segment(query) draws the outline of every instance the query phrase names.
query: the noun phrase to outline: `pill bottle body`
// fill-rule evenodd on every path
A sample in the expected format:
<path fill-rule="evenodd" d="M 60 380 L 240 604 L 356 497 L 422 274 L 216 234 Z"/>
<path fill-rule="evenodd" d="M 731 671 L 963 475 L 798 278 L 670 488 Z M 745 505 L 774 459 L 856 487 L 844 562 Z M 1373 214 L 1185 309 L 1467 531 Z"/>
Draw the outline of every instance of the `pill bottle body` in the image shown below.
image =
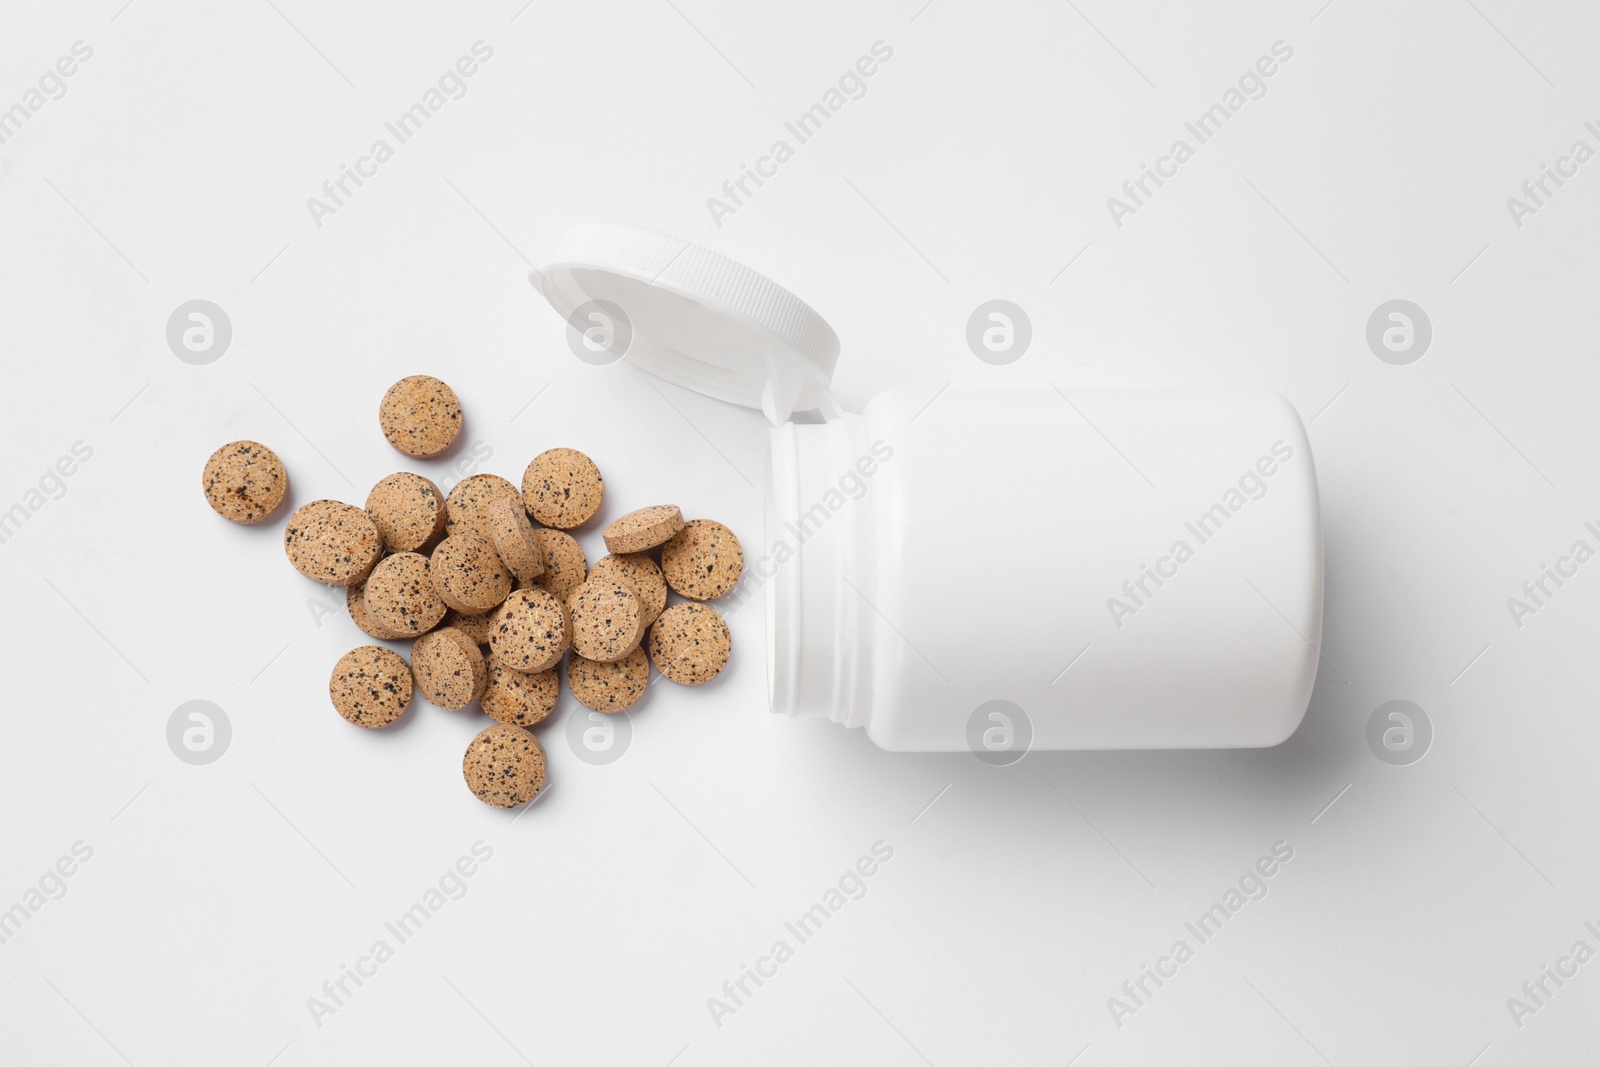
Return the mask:
<path fill-rule="evenodd" d="M 1271 393 L 1141 390 L 951 389 L 932 399 L 895 390 L 872 398 L 862 415 L 773 429 L 767 472 L 766 553 L 751 571 L 765 597 L 769 694 L 772 711 L 864 727 L 875 745 L 891 751 L 972 751 L 997 763 L 1028 750 L 1268 747 L 1280 743 L 1297 729 L 1309 701 L 1320 655 L 1323 577 L 1320 515 L 1314 467 L 1302 423 L 1288 402 Z"/>

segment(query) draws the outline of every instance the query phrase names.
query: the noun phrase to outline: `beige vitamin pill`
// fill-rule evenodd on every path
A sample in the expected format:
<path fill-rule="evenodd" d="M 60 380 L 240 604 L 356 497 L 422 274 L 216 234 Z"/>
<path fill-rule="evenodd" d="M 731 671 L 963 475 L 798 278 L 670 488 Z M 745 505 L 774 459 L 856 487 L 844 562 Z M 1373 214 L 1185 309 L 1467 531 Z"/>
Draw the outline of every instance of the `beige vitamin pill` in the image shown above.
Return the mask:
<path fill-rule="evenodd" d="M 210 506 L 225 519 L 240 524 L 252 524 L 262 521 L 280 505 L 287 491 L 287 473 L 280 459 L 270 448 L 251 440 L 239 440 L 222 446 L 209 457 L 203 472 L 203 491 Z"/>
<path fill-rule="evenodd" d="M 365 604 L 365 579 L 350 583 L 346 588 L 347 592 L 346 606 L 351 617 L 359 629 L 370 636 L 380 640 L 399 640 L 408 635 L 389 630 L 371 616 Z"/>
<path fill-rule="evenodd" d="M 620 554 L 641 552 L 665 542 L 685 527 L 680 508 L 672 505 L 656 505 L 635 510 L 615 520 L 604 529 L 602 536 L 609 552 Z"/>
<path fill-rule="evenodd" d="M 497 499 L 489 505 L 487 522 L 493 543 L 502 559 L 516 578 L 523 582 L 532 581 L 544 572 L 544 551 L 520 501 L 511 499 Z"/>
<path fill-rule="evenodd" d="M 643 648 L 638 648 L 622 659 L 612 662 L 597 662 L 575 654 L 569 657 L 567 665 L 568 684 L 575 698 L 592 710 L 608 714 L 622 711 L 636 703 L 649 686 L 649 661 Z"/>
<path fill-rule="evenodd" d="M 449 609 L 442 622 L 443 626 L 456 628 L 467 634 L 476 644 L 482 646 L 489 644 L 490 628 L 490 621 L 492 617 L 492 610 L 480 613 L 466 614 Z"/>
<path fill-rule="evenodd" d="M 516 807 L 533 799 L 543 787 L 546 774 L 545 756 L 538 740 L 523 727 L 498 723 L 479 733 L 468 746 L 463 761 L 463 775 L 470 789 L 484 803 L 501 808 Z"/>
<path fill-rule="evenodd" d="M 647 627 L 655 621 L 665 606 L 668 589 L 660 568 L 649 556 L 641 554 L 606 555 L 589 570 L 589 579 L 601 577 L 628 585 L 638 597 L 642 612 L 642 622 Z"/>
<path fill-rule="evenodd" d="M 368 645 L 348 651 L 336 664 L 330 677 L 329 688 L 330 700 L 341 716 L 354 725 L 374 729 L 390 725 L 404 713 L 412 697 L 413 683 L 410 669 L 403 658 L 393 651 L 380 646 Z"/>
<path fill-rule="evenodd" d="M 559 529 L 574 528 L 589 520 L 599 509 L 603 496 L 603 481 L 596 465 L 584 453 L 568 448 L 555 448 L 540 454 L 526 468 L 522 483 L 523 500 L 531 516 L 542 524 Z"/>
<path fill-rule="evenodd" d="M 511 500 L 520 508 L 523 501 L 515 486 L 506 479 L 490 474 L 477 474 L 464 479 L 451 489 L 446 499 L 446 533 L 453 534 L 467 530 L 492 540 L 492 525 L 490 521 L 490 506 L 498 500 Z"/>
<path fill-rule="evenodd" d="M 559 693 L 559 676 L 555 668 L 533 673 L 513 670 L 492 654 L 487 658 L 488 680 L 480 701 L 483 710 L 493 719 L 510 725 L 531 726 L 544 720 L 556 704 Z"/>
<path fill-rule="evenodd" d="M 571 595 L 567 603 L 572 632 L 572 647 L 580 656 L 600 662 L 612 662 L 622 659 L 637 648 L 645 629 L 637 596 L 628 585 L 601 577 L 588 580 Z"/>
<path fill-rule="evenodd" d="M 487 667 L 483 656 L 477 645 L 462 631 L 452 628 L 442 628 L 430 632 L 417 639 L 412 648 L 411 672 L 417 688 L 430 703 L 447 710 L 460 710 L 481 696 L 487 681 Z"/>
<path fill-rule="evenodd" d="M 743 556 L 741 544 L 729 528 L 713 520 L 697 519 L 687 523 L 680 532 L 662 546 L 661 567 L 667 584 L 681 595 L 697 600 L 708 600 L 722 596 L 734 588 L 742 572 Z"/>
<path fill-rule="evenodd" d="M 401 379 L 389 388 L 380 402 L 380 425 L 385 436 L 393 446 L 406 455 L 418 458 L 429 458 L 444 452 L 458 437 L 462 423 L 462 410 L 456 394 L 446 383 L 428 375 L 416 375 Z"/>
<path fill-rule="evenodd" d="M 587 560 L 582 548 L 574 538 L 562 531 L 549 529 L 536 529 L 535 533 L 544 550 L 544 572 L 531 583 L 550 592 L 563 602 L 586 580 Z"/>
<path fill-rule="evenodd" d="M 512 592 L 491 619 L 490 645 L 493 652 L 508 668 L 529 672 L 543 671 L 555 666 L 571 642 L 571 629 L 566 610 L 557 598 L 544 589 L 526 588 Z"/>
<path fill-rule="evenodd" d="M 445 499 L 435 483 L 423 476 L 409 472 L 397 472 L 379 481 L 370 492 L 365 505 L 366 510 L 379 530 L 387 549 L 393 553 L 419 551 L 443 531 L 445 522 Z"/>
<path fill-rule="evenodd" d="M 417 637 L 434 628 L 444 617 L 447 607 L 430 579 L 428 558 L 414 552 L 405 552 L 388 556 L 381 560 L 365 580 L 364 599 L 368 613 L 378 625 L 403 637 Z"/>
<path fill-rule="evenodd" d="M 714 678 L 727 663 L 731 648 L 731 636 L 726 624 L 714 609 L 699 603 L 679 603 L 665 610 L 651 629 L 648 645 L 650 658 L 659 672 L 673 682 L 685 685 L 700 685 Z"/>
<path fill-rule="evenodd" d="M 329 586 L 345 586 L 366 577 L 382 554 L 382 541 L 377 529 L 364 510 L 334 500 L 317 500 L 303 506 L 292 515 L 284 532 L 284 547 L 290 561 L 305 577 Z"/>
<path fill-rule="evenodd" d="M 511 576 L 491 543 L 480 535 L 468 531 L 447 536 L 434 550 L 430 559 L 429 574 L 435 588 L 447 606 L 464 614 L 485 612 L 500 604 L 511 590 Z"/>

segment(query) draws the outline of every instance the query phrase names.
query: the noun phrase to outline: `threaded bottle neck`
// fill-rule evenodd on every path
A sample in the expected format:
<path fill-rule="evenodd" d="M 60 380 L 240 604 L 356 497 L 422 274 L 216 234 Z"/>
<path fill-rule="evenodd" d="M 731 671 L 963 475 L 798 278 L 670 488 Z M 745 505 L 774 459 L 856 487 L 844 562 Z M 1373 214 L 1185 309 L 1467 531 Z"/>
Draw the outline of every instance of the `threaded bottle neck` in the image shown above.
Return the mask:
<path fill-rule="evenodd" d="M 786 424 L 773 431 L 767 474 L 766 537 L 773 558 L 766 590 L 768 681 L 771 711 L 799 717 L 824 717 L 848 726 L 864 725 L 870 709 L 870 657 L 861 591 L 864 548 L 871 525 L 871 504 L 856 466 L 868 452 L 866 419 L 846 414 L 837 420 L 811 425 Z M 854 484 L 862 487 L 858 494 L 847 489 Z"/>

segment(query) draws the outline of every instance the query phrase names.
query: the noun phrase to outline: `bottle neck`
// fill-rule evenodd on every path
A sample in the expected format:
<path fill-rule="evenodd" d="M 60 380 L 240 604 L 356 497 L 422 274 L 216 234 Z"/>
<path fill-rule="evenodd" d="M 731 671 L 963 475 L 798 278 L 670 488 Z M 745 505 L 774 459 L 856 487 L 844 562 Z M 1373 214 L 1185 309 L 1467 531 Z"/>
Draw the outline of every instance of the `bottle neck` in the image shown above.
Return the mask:
<path fill-rule="evenodd" d="M 774 565 L 766 590 L 768 684 L 770 710 L 792 716 L 828 718 L 848 726 L 864 725 L 870 709 L 870 628 L 864 616 L 870 578 L 863 566 L 871 525 L 871 502 L 857 465 L 869 454 L 866 419 L 853 414 L 820 424 L 786 424 L 773 431 L 767 474 L 766 501 L 766 541 L 772 546 Z"/>

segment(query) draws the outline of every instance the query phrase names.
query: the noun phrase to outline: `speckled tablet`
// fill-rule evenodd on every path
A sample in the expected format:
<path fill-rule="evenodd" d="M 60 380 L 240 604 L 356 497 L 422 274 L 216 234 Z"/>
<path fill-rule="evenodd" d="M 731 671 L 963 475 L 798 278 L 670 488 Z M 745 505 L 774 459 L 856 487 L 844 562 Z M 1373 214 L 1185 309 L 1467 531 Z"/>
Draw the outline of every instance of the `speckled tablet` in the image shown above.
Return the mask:
<path fill-rule="evenodd" d="M 527 510 L 539 523 L 559 529 L 571 529 L 589 520 L 598 510 L 603 498 L 603 480 L 595 463 L 582 452 L 568 448 L 557 448 L 541 453 L 526 468 L 522 482 L 522 494 Z"/>
<path fill-rule="evenodd" d="M 458 629 L 465 633 L 476 643 L 481 646 L 487 645 L 489 641 L 490 626 L 493 610 L 467 615 L 450 608 L 440 625 Z"/>
<path fill-rule="evenodd" d="M 489 508 L 496 500 L 509 499 L 521 507 L 522 497 L 514 485 L 500 476 L 491 474 L 475 474 L 457 483 L 450 491 L 446 499 L 446 533 L 452 535 L 465 530 L 477 533 L 492 541 L 492 528 L 489 516 Z"/>
<path fill-rule="evenodd" d="M 567 602 L 572 634 L 572 647 L 580 656 L 600 662 L 612 662 L 622 659 L 637 648 L 645 629 L 637 596 L 627 584 L 601 577 L 589 579 L 572 594 Z"/>
<path fill-rule="evenodd" d="M 665 542 L 685 527 L 680 508 L 673 505 L 654 505 L 632 511 L 615 520 L 606 527 L 602 536 L 609 552 L 618 554 L 642 552 Z"/>
<path fill-rule="evenodd" d="M 249 525 L 260 522 L 279 507 L 287 491 L 288 479 L 285 467 L 275 452 L 266 446 L 250 440 L 238 440 L 218 448 L 209 458 L 204 468 L 202 479 L 203 490 L 209 504 L 218 514 L 232 522 Z"/>
<path fill-rule="evenodd" d="M 544 572 L 544 550 L 527 516 L 526 511 L 517 499 L 495 499 L 489 506 L 487 521 L 492 540 L 500 556 L 515 577 L 522 582 L 532 581 Z"/>
<path fill-rule="evenodd" d="M 291 516 L 284 533 L 284 544 L 289 560 L 301 574 L 315 581 L 332 586 L 345 586 L 366 577 L 382 554 L 382 540 L 376 527 L 363 509 L 332 500 L 317 500 L 304 505 Z"/>
<path fill-rule="evenodd" d="M 563 602 L 587 579 L 587 561 L 582 548 L 574 538 L 562 531 L 549 529 L 536 529 L 535 533 L 544 550 L 545 571 L 531 583 L 550 592 Z"/>
<path fill-rule="evenodd" d="M 531 726 L 543 721 L 555 706 L 559 693 L 559 674 L 554 668 L 530 673 L 511 669 L 492 653 L 487 659 L 488 678 L 485 690 L 480 698 L 480 705 L 491 718 L 508 725 Z"/>
<path fill-rule="evenodd" d="M 364 595 L 365 591 L 365 579 L 349 584 L 346 588 L 346 606 L 350 617 L 361 631 L 374 638 L 381 640 L 401 640 L 405 635 L 389 630 L 371 616 L 366 607 Z"/>
<path fill-rule="evenodd" d="M 423 476 L 409 472 L 398 472 L 383 479 L 374 486 L 367 497 L 365 508 L 379 530 L 386 548 L 393 553 L 419 551 L 444 530 L 446 506 L 445 498 L 435 483 Z"/>
<path fill-rule="evenodd" d="M 469 745 L 463 758 L 463 773 L 470 790 L 484 803 L 501 808 L 517 807 L 533 799 L 545 785 L 546 763 L 543 751 L 537 739 L 523 727 L 497 723 L 478 734 Z"/>
<path fill-rule="evenodd" d="M 698 603 L 680 603 L 666 609 L 651 628 L 648 645 L 650 658 L 659 672 L 673 682 L 685 685 L 700 685 L 712 679 L 726 666 L 731 649 L 731 635 L 723 619 L 709 606 Z"/>
<path fill-rule="evenodd" d="M 490 645 L 493 652 L 508 668 L 529 672 L 544 671 L 556 665 L 571 642 L 571 629 L 566 609 L 556 597 L 543 589 L 527 588 L 512 592 L 491 619 Z"/>
<path fill-rule="evenodd" d="M 587 708 L 607 714 L 620 712 L 632 706 L 644 694 L 649 684 L 649 661 L 643 648 L 638 648 L 617 662 L 597 662 L 575 654 L 568 657 L 567 668 L 568 685 L 575 698 Z"/>
<path fill-rule="evenodd" d="M 666 604 L 668 588 L 659 566 L 649 556 L 641 554 L 606 555 L 590 569 L 588 578 L 601 577 L 621 582 L 632 588 L 639 600 L 643 624 L 647 627 L 655 621 Z"/>
<path fill-rule="evenodd" d="M 511 576 L 492 544 L 485 538 L 470 531 L 447 536 L 435 549 L 430 559 L 429 573 L 435 588 L 447 606 L 465 615 L 488 611 L 501 603 L 511 590 Z"/>
<path fill-rule="evenodd" d="M 417 458 L 430 458 L 447 450 L 461 432 L 462 410 L 456 394 L 446 383 L 428 375 L 415 375 L 400 380 L 389 388 L 380 402 L 380 425 L 385 437 L 402 453 Z"/>
<path fill-rule="evenodd" d="M 708 600 L 722 596 L 734 588 L 742 572 L 743 562 L 742 548 L 736 536 L 723 524 L 711 520 L 697 519 L 686 523 L 683 529 L 661 547 L 661 568 L 667 584 L 681 595 L 697 600 Z"/>
<path fill-rule="evenodd" d="M 440 628 L 423 635 L 413 644 L 411 670 L 417 688 L 430 703 L 447 710 L 460 710 L 481 696 L 487 681 L 487 667 L 483 656 L 477 645 L 462 631 L 452 628 Z"/>
<path fill-rule="evenodd" d="M 377 564 L 364 582 L 364 600 L 369 615 L 380 626 L 403 637 L 416 637 L 434 628 L 444 617 L 447 607 L 430 579 L 428 558 L 414 552 L 404 552 L 385 557 Z"/>
<path fill-rule="evenodd" d="M 410 669 L 403 658 L 393 651 L 380 646 L 368 645 L 348 651 L 335 665 L 329 680 L 330 700 L 339 714 L 354 725 L 374 729 L 390 725 L 404 713 L 412 697 L 413 683 Z"/>

